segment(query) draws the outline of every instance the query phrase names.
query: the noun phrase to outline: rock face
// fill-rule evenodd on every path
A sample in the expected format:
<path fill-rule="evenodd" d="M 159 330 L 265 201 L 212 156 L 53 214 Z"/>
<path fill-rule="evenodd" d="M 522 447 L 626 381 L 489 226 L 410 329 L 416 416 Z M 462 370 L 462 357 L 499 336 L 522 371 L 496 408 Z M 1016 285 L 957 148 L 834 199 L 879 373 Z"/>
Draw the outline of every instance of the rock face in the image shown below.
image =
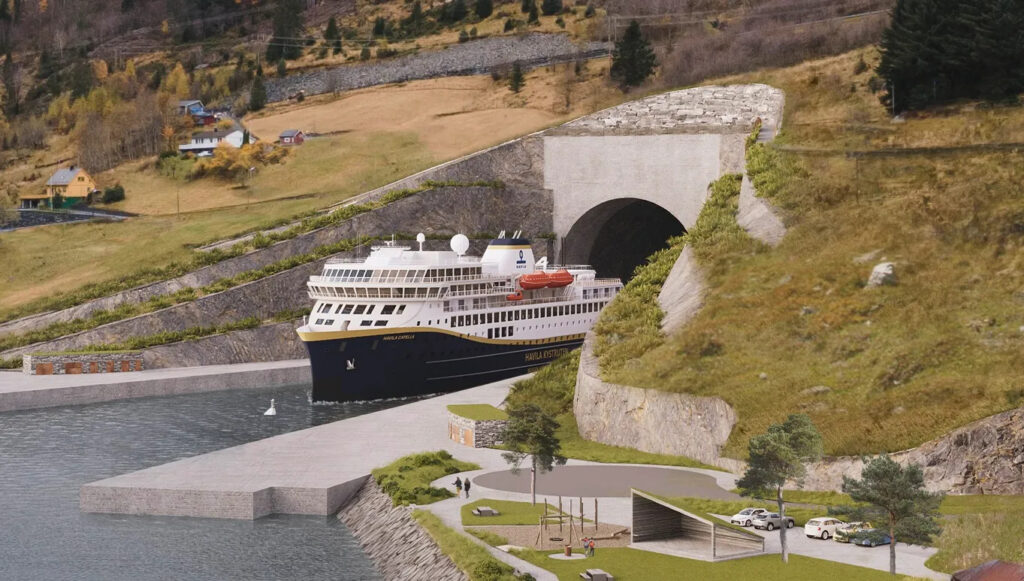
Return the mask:
<path fill-rule="evenodd" d="M 658 297 L 659 304 L 665 315 L 662 321 L 662 331 L 667 334 L 672 334 L 687 324 L 703 305 L 703 299 L 706 288 L 706 280 L 703 272 L 697 262 L 691 247 L 685 245 L 680 255 L 675 263 L 666 280 Z"/>
<path fill-rule="evenodd" d="M 720 450 L 728 438 L 736 419 L 735 411 L 721 399 L 643 389 L 604 382 L 599 377 L 598 362 L 592 351 L 594 336 L 589 332 L 582 351 L 573 406 L 581 437 L 610 445 L 625 446 L 647 452 L 685 456 L 710 464 L 717 464 L 729 468 L 735 467 L 735 461 L 721 458 Z"/>
<path fill-rule="evenodd" d="M 892 454 L 893 458 L 902 464 L 914 463 L 923 467 L 926 485 L 931 490 L 962 494 L 1024 494 L 1024 407 L 979 420 L 911 450 Z M 858 458 L 845 457 L 825 460 L 809 467 L 805 488 L 815 490 L 840 490 L 843 475 L 859 479 L 864 463 Z"/>
<path fill-rule="evenodd" d="M 777 246 L 782 240 L 786 232 L 786 228 L 771 205 L 765 200 L 756 196 L 755 189 L 745 173 L 742 180 L 736 220 L 738 225 L 754 238 L 771 246 Z"/>
<path fill-rule="evenodd" d="M 582 47 L 575 45 L 565 34 L 531 34 L 523 36 L 505 36 L 482 39 L 451 46 L 442 50 L 425 52 L 386 60 L 374 64 L 348 65 L 302 74 L 291 75 L 281 79 L 267 79 L 268 102 L 280 101 L 301 91 L 309 95 L 333 91 L 349 90 L 385 84 L 440 77 L 485 74 L 518 61 L 525 68 L 548 65 L 552 63 L 605 56 L 611 51 L 611 43 L 591 42 Z"/>
<path fill-rule="evenodd" d="M 373 479 L 369 478 L 350 503 L 338 513 L 338 518 L 345 523 L 373 561 L 385 580 L 464 581 L 468 579 L 437 546 L 429 535 L 412 517 L 410 507 L 394 507 L 389 497 L 379 490 Z"/>
<path fill-rule="evenodd" d="M 301 320 L 296 320 L 211 336 L 195 340 L 168 344 L 146 349 L 142 355 L 146 369 L 226 364 L 301 359 L 309 357 L 305 348 L 294 330 L 301 324 Z"/>
<path fill-rule="evenodd" d="M 894 285 L 897 281 L 895 274 L 895 265 L 890 262 L 883 262 L 878 264 L 874 267 L 866 284 L 867 289 L 886 285 Z"/>

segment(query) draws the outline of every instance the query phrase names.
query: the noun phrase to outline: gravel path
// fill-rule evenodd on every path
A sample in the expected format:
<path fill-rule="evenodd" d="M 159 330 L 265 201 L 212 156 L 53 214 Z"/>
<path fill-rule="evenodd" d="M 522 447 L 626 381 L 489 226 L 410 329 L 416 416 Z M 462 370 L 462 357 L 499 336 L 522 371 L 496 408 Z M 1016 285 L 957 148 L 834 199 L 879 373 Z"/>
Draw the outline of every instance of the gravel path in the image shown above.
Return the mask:
<path fill-rule="evenodd" d="M 336 90 L 348 90 L 404 81 L 449 76 L 459 76 L 488 73 L 495 68 L 510 65 L 517 61 L 527 68 L 582 58 L 594 58 L 610 54 L 611 43 L 591 42 L 577 46 L 564 34 L 537 34 L 519 36 L 498 36 L 453 45 L 443 50 L 424 52 L 371 64 L 347 65 L 267 81 L 268 102 L 283 100 L 301 90 L 310 95 Z"/>

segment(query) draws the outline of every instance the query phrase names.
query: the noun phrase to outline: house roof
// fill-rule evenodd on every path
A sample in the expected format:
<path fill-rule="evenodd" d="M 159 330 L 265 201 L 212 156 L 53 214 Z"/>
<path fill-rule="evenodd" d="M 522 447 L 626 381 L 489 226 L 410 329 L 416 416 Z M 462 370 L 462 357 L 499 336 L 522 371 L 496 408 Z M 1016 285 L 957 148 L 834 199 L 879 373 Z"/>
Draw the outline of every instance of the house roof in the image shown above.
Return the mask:
<path fill-rule="evenodd" d="M 78 173 L 81 172 L 81 168 L 74 167 L 76 168 L 62 168 L 57 170 L 46 183 L 47 186 L 60 185 L 66 185 L 70 184 Z"/>
<path fill-rule="evenodd" d="M 193 134 L 192 138 L 195 139 L 219 138 L 222 139 L 235 132 L 233 131 L 205 131 Z"/>
<path fill-rule="evenodd" d="M 199 104 L 202 105 L 202 102 L 199 100 L 178 100 L 178 107 L 188 107 L 195 104 Z"/>
<path fill-rule="evenodd" d="M 301 133 L 301 130 L 295 129 L 289 129 L 282 132 L 281 131 L 280 137 L 293 137 Z"/>
<path fill-rule="evenodd" d="M 1024 581 L 1024 565 L 1006 562 L 998 560 L 994 560 L 982 564 L 973 568 L 956 572 L 951 579 L 957 581 Z"/>

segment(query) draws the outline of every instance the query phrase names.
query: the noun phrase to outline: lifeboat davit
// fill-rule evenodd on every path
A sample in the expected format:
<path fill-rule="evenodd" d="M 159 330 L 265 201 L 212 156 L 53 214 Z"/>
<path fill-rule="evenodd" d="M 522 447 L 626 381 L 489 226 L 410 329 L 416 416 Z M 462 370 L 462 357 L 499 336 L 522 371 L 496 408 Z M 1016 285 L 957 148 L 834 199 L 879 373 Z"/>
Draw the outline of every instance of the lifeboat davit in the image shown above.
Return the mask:
<path fill-rule="evenodd" d="M 544 272 L 534 272 L 534 273 L 522 275 L 519 279 L 519 284 L 522 289 L 529 290 L 541 289 L 549 286 L 550 280 L 550 276 Z"/>
<path fill-rule="evenodd" d="M 561 269 L 548 276 L 549 278 L 548 287 L 554 288 L 567 286 L 574 281 L 574 277 L 566 269 Z"/>
<path fill-rule="evenodd" d="M 522 291 L 518 291 L 507 295 L 506 298 L 509 301 L 518 301 L 523 300 L 524 297 Z"/>

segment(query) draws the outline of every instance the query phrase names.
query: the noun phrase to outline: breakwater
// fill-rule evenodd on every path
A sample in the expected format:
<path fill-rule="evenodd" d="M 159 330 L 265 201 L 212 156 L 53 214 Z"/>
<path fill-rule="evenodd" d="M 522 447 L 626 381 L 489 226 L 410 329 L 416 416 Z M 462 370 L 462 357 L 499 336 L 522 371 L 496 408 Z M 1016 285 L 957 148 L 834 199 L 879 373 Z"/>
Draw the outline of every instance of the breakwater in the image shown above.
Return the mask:
<path fill-rule="evenodd" d="M 382 492 L 372 478 L 367 479 L 350 503 L 339 512 L 338 517 L 359 541 L 364 551 L 373 561 L 385 580 L 467 581 L 467 577 L 443 554 L 430 536 L 412 517 L 410 507 L 393 506 L 390 498 Z"/>

